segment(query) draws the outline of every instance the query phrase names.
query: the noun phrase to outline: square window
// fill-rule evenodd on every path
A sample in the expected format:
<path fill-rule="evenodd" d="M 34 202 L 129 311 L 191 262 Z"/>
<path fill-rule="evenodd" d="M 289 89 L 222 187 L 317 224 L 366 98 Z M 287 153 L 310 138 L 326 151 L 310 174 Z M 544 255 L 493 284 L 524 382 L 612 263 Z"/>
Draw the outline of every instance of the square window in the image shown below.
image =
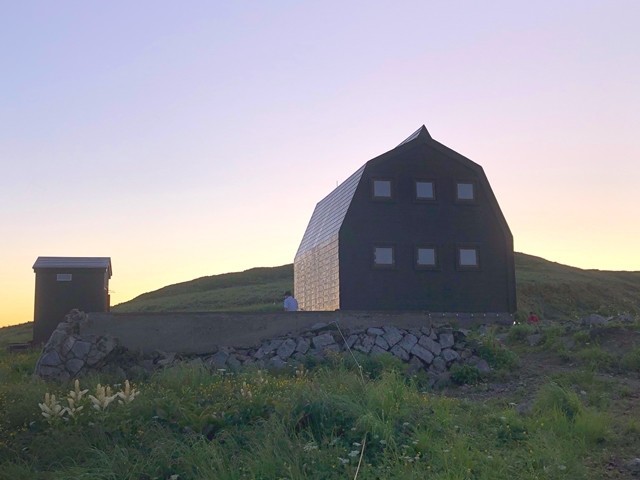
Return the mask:
<path fill-rule="evenodd" d="M 416 200 L 435 200 L 435 193 L 434 182 L 430 181 L 416 181 L 415 186 L 416 184 Z"/>
<path fill-rule="evenodd" d="M 394 247 L 374 247 L 374 266 L 395 266 Z"/>
<path fill-rule="evenodd" d="M 433 247 L 418 247 L 416 251 L 416 266 L 426 268 L 430 267 L 432 268 L 437 266 L 437 262 L 436 249 Z"/>
<path fill-rule="evenodd" d="M 474 184 L 469 182 L 458 182 L 456 185 L 456 196 L 457 200 L 466 201 L 471 201 L 475 200 L 475 193 Z"/>
<path fill-rule="evenodd" d="M 391 180 L 384 180 L 380 179 L 378 180 L 373 180 L 373 197 L 376 198 L 388 199 L 392 198 L 392 187 Z"/>
<path fill-rule="evenodd" d="M 478 251 L 477 248 L 458 248 L 458 263 L 460 267 L 469 268 L 477 268 L 479 265 Z"/>

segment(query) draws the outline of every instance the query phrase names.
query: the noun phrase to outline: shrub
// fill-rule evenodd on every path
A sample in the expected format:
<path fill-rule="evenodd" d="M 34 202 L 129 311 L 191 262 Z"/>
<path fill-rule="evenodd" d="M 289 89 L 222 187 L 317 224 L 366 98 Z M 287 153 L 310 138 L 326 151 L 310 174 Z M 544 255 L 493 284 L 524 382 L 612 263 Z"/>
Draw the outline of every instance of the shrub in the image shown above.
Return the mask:
<path fill-rule="evenodd" d="M 589 343 L 591 339 L 591 337 L 589 331 L 585 330 L 580 330 L 573 335 L 573 338 L 577 344 L 585 345 Z"/>
<path fill-rule="evenodd" d="M 555 410 L 559 412 L 565 417 L 570 420 L 574 420 L 584 407 L 581 402 L 576 393 L 562 387 L 556 383 L 549 383 L 542 388 L 538 394 L 535 403 L 535 409 L 542 413 Z"/>
<path fill-rule="evenodd" d="M 586 366 L 594 370 L 608 370 L 615 362 L 614 356 L 597 345 L 593 345 L 580 351 L 576 355 L 578 359 L 586 364 Z"/>
<path fill-rule="evenodd" d="M 623 370 L 627 371 L 636 372 L 640 372 L 640 347 L 637 347 L 632 350 L 626 353 L 622 358 L 620 362 L 620 366 Z"/>
<path fill-rule="evenodd" d="M 535 328 L 530 325 L 526 324 L 517 324 L 512 326 L 509 330 L 508 335 L 508 339 L 512 342 L 524 342 L 527 336 L 532 334 Z"/>
<path fill-rule="evenodd" d="M 470 365 L 464 365 L 454 364 L 450 370 L 451 376 L 451 380 L 455 383 L 459 385 L 471 384 L 475 384 L 479 383 L 482 379 L 482 375 L 478 368 L 474 366 Z"/>
<path fill-rule="evenodd" d="M 516 354 L 505 347 L 493 337 L 488 337 L 490 338 L 483 339 L 478 347 L 478 355 L 489 363 L 493 368 L 510 370 L 516 367 L 518 362 L 518 358 Z"/>

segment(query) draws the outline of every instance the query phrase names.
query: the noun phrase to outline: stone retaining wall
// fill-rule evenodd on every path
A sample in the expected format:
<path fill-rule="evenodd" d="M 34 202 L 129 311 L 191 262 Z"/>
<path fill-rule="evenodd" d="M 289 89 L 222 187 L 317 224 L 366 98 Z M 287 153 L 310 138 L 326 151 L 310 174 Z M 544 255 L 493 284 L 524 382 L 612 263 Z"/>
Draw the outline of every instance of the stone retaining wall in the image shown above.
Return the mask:
<path fill-rule="evenodd" d="M 200 364 L 212 370 L 236 370 L 247 367 L 282 369 L 300 364 L 312 359 L 320 361 L 332 354 L 355 352 L 366 355 L 391 355 L 409 364 L 411 371 L 425 370 L 435 382 L 455 363 L 472 364 L 485 373 L 490 370 L 488 364 L 477 356 L 467 340 L 467 330 L 443 324 L 404 328 L 386 325 L 363 327 L 346 327 L 337 322 L 327 323 L 319 322 L 300 332 L 281 335 L 262 341 L 250 346 L 213 346 L 205 354 L 186 354 L 182 352 L 168 351 L 138 352 L 125 348 L 120 340 L 109 334 L 98 335 L 80 333 L 89 318 L 83 312 L 72 311 L 58 327 L 46 345 L 36 367 L 36 373 L 46 379 L 64 380 L 94 372 L 107 371 L 125 378 L 135 378 L 180 361 Z"/>
<path fill-rule="evenodd" d="M 111 335 L 118 338 L 125 348 L 147 354 L 157 350 L 179 352 L 183 354 L 209 354 L 215 346 L 226 345 L 247 348 L 257 345 L 265 339 L 277 338 L 287 334 L 299 334 L 320 323 L 332 324 L 336 322 L 342 328 L 351 330 L 383 325 L 406 329 L 417 329 L 446 324 L 468 329 L 483 324 L 513 324 L 513 317 L 508 314 L 478 314 L 411 312 L 362 312 L 358 311 L 297 312 L 249 313 L 223 313 L 219 312 L 185 313 L 89 313 L 87 320 L 80 325 L 79 333 L 83 335 Z"/>

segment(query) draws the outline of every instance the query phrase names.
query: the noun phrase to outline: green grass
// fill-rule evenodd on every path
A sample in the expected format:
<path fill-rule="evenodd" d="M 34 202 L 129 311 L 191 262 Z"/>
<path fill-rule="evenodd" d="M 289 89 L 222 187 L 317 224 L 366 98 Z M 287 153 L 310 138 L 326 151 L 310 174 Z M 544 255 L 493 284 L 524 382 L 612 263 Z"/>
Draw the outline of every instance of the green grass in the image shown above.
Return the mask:
<path fill-rule="evenodd" d="M 16 343 L 27 343 L 31 341 L 33 332 L 32 333 L 33 326 L 33 322 L 26 323 L 7 327 L 0 328 L 0 349 L 5 349 L 9 344 Z"/>
<path fill-rule="evenodd" d="M 187 312 L 208 311 L 261 312 L 281 311 L 283 294 L 286 290 L 293 290 L 293 265 L 285 265 L 280 267 L 266 268 L 256 268 L 241 272 L 205 277 L 165 287 L 155 291 L 143 294 L 127 302 L 112 307 L 113 312 L 152 312 L 175 311 Z"/>
<path fill-rule="evenodd" d="M 41 416 L 38 405 L 49 391 L 63 401 L 72 386 L 44 382 L 31 376 L 38 352 L 0 353 L 0 479 L 90 478 L 95 479 L 317 479 L 354 478 L 362 455 L 358 479 L 600 479 L 613 451 L 632 457 L 640 441 L 639 424 L 617 409 L 621 402 L 632 402 L 636 391 L 611 375 L 603 376 L 589 366 L 592 344 L 576 347 L 587 358 L 571 370 L 563 368 L 526 388 L 531 407 L 529 413 L 517 413 L 514 392 L 478 401 L 426 391 L 418 377 L 406 377 L 403 364 L 386 357 L 367 358 L 359 369 L 351 357 L 337 356 L 310 369 L 299 367 L 275 373 L 248 369 L 234 374 L 213 373 L 201 366 L 182 364 L 160 371 L 135 386 L 142 392 L 130 405 L 112 404 L 103 412 L 92 410 L 84 397 L 85 408 L 74 420 L 49 423 Z M 486 359 L 517 380 L 528 351 L 540 352 L 544 345 L 532 349 L 522 342 L 522 333 L 515 333 L 510 340 L 519 348 L 520 361 L 496 340 L 500 331 L 496 335 L 477 339 Z M 470 371 L 459 371 L 459 382 L 481 392 L 483 380 Z M 632 370 L 637 367 L 638 347 L 631 344 L 628 351 L 619 353 Z M 81 387 L 92 390 L 109 379 L 98 376 L 81 380 Z"/>
<path fill-rule="evenodd" d="M 541 314 L 543 319 L 575 319 L 591 313 L 600 313 L 607 316 L 622 313 L 640 314 L 640 272 L 614 272 L 578 269 L 521 253 L 515 253 L 519 319 L 524 320 L 528 311 L 533 310 Z M 269 268 L 256 268 L 241 272 L 205 277 L 167 287 L 141 295 L 129 301 L 112 307 L 114 312 L 213 311 L 265 312 L 281 310 L 282 292 L 293 289 L 293 265 Z"/>
<path fill-rule="evenodd" d="M 395 370 L 387 370 L 376 379 L 362 381 L 355 369 L 322 368 L 305 375 L 248 372 L 237 375 L 212 375 L 196 367 L 180 366 L 160 373 L 138 387 L 143 393 L 129 405 L 112 405 L 103 413 L 87 409 L 77 421 L 48 424 L 39 414 L 38 404 L 45 391 L 53 389 L 63 398 L 65 388 L 35 382 L 25 390 L 3 388 L 1 399 L 3 410 L 3 438 L 0 448 L 0 464 L 6 478 L 160 478 L 203 479 L 354 478 L 361 453 L 363 461 L 359 478 L 434 478 L 438 479 L 471 478 L 487 479 L 586 478 L 585 460 L 609 436 L 606 419 L 598 412 L 583 405 L 579 397 L 552 383 L 539 391 L 535 416 L 521 417 L 508 406 L 485 405 L 422 393 Z"/>
<path fill-rule="evenodd" d="M 606 316 L 627 313 L 640 314 L 640 272 L 586 270 L 567 266 L 523 253 L 516 253 L 515 258 L 518 302 L 518 311 L 526 318 L 525 313 L 534 310 L 547 319 L 574 319 L 592 313 L 599 313 Z"/>

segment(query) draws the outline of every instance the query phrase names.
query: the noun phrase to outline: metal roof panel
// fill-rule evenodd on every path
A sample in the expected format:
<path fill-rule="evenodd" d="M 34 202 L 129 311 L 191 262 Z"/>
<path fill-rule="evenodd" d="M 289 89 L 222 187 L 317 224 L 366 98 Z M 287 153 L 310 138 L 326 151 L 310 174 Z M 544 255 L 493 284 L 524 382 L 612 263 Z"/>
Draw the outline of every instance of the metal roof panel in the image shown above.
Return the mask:
<path fill-rule="evenodd" d="M 84 268 L 107 269 L 110 276 L 112 272 L 111 261 L 110 257 L 38 257 L 33 266 L 33 269 L 64 268 Z"/>
<path fill-rule="evenodd" d="M 311 250 L 329 239 L 339 231 L 360 180 L 366 164 L 361 167 L 317 204 L 315 208 L 297 252 L 296 257 L 306 252 Z"/>

